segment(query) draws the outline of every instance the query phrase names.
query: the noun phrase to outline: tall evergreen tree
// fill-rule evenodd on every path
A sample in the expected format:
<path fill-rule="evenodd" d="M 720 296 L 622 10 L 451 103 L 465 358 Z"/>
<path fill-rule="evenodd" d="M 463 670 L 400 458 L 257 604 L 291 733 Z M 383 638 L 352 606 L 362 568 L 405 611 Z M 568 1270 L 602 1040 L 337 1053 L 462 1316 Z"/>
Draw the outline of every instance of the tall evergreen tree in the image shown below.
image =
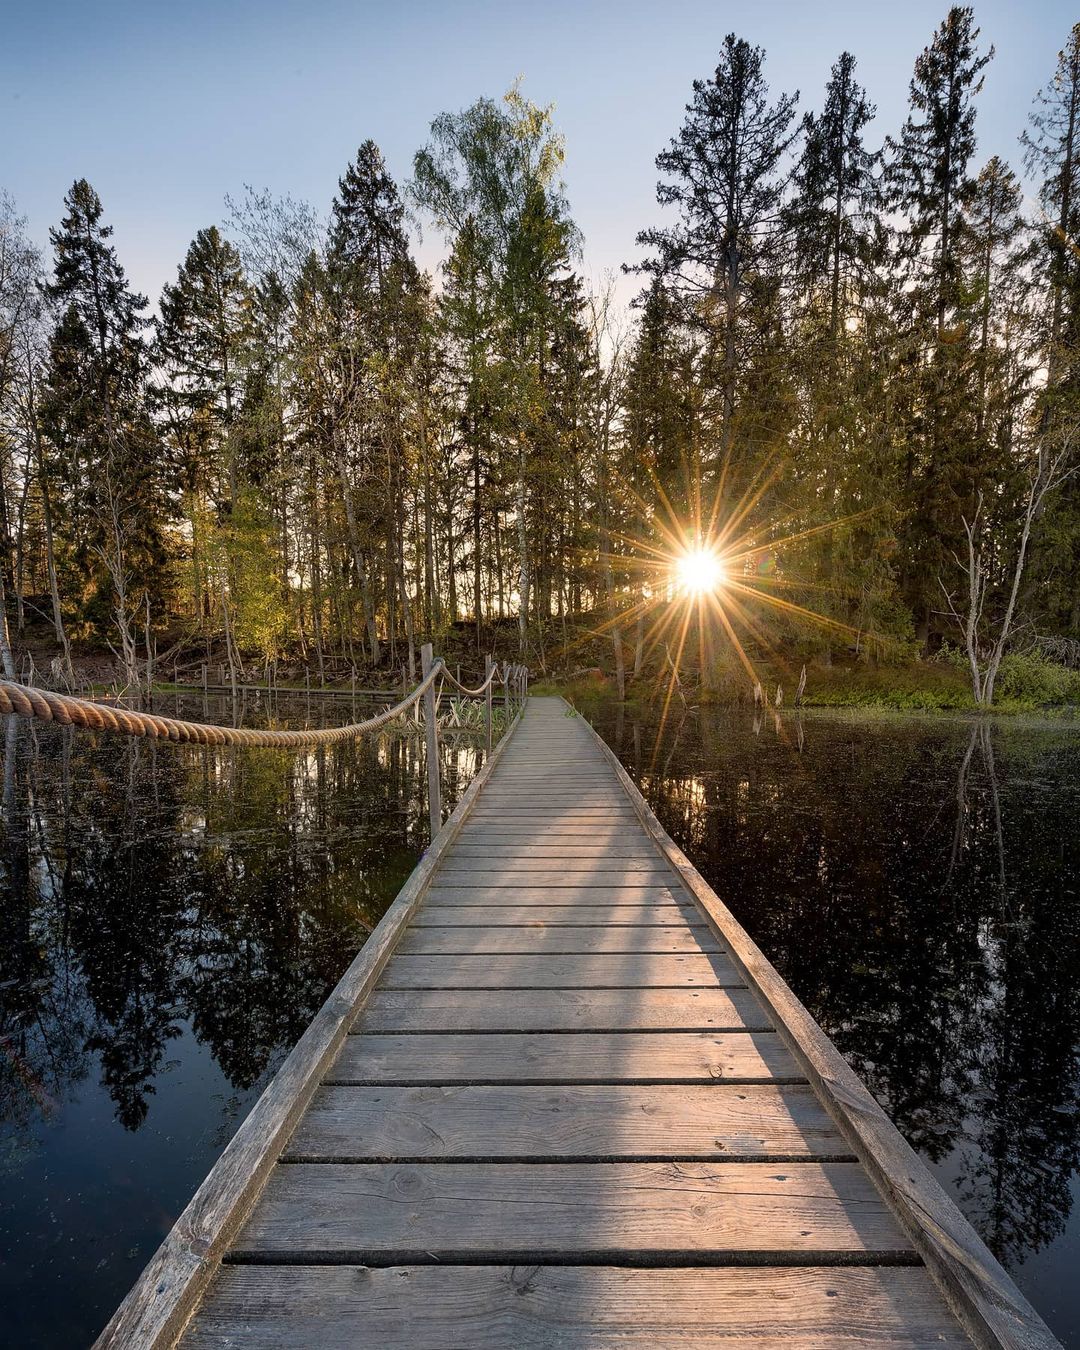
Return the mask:
<path fill-rule="evenodd" d="M 907 369 L 913 382 L 908 440 L 907 490 L 909 512 L 906 587 L 921 637 L 928 638 L 942 583 L 960 545 L 963 519 L 974 515 L 976 497 L 986 478 L 980 454 L 976 406 L 970 395 L 974 366 L 972 295 L 964 265 L 962 210 L 974 187 L 968 168 L 976 147 L 974 98 L 982 87 L 982 72 L 994 53 L 978 54 L 978 32 L 971 7 L 955 6 L 917 60 L 910 88 L 910 112 L 888 166 L 893 208 L 905 218 L 898 240 L 899 284 L 896 289 L 897 305 L 907 337 Z"/>
<path fill-rule="evenodd" d="M 245 362 L 251 335 L 251 297 L 238 252 L 213 226 L 198 232 L 178 270 L 177 282 L 163 288 L 155 357 L 167 380 L 165 406 L 183 441 L 188 479 L 200 478 L 215 490 L 219 500 L 231 509 L 236 501 L 240 478 L 239 449 L 234 433 L 245 380 Z"/>
<path fill-rule="evenodd" d="M 781 95 L 773 104 L 763 72 L 764 51 L 729 33 L 725 39 L 713 77 L 695 81 L 683 126 L 668 148 L 657 155 L 656 166 L 666 177 L 656 187 L 659 204 L 677 207 L 679 219 L 673 227 L 649 229 L 638 234 L 638 243 L 655 252 L 640 269 L 661 278 L 684 302 L 687 319 L 711 326 L 715 334 L 717 378 L 720 395 L 718 454 L 712 468 L 717 475 L 729 472 L 735 456 L 735 421 L 741 364 L 746 354 L 744 317 L 764 297 L 754 283 L 769 269 L 771 251 L 776 242 L 785 182 L 780 166 L 795 136 L 792 127 L 798 95 Z"/>
<path fill-rule="evenodd" d="M 1023 136 L 1027 167 L 1038 177 L 1041 214 L 1034 257 L 1035 268 L 1045 299 L 1037 331 L 1039 352 L 1046 377 L 1038 418 L 1040 451 L 1052 446 L 1080 417 L 1080 137 L 1080 26 L 1078 22 L 1071 30 L 1048 86 L 1037 96 L 1028 129 Z M 1073 479 L 1056 495 L 1040 524 L 1036 553 L 1037 571 L 1044 580 L 1043 607 L 1048 623 L 1080 639 L 1080 589 L 1074 584 L 1080 563 L 1080 485 Z"/>
<path fill-rule="evenodd" d="M 1028 131 L 1022 136 L 1028 168 L 1040 178 L 1039 197 L 1043 215 L 1037 264 L 1049 297 L 1043 339 L 1047 376 L 1047 399 L 1052 403 L 1060 399 L 1073 403 L 1080 401 L 1080 250 L 1076 247 L 1080 234 L 1080 23 L 1076 23 L 1058 57 L 1056 70 L 1046 89 L 1038 95 Z"/>
<path fill-rule="evenodd" d="M 148 601 L 161 605 L 168 598 L 168 553 L 164 531 L 171 512 L 167 466 L 147 407 L 144 298 L 131 290 L 110 239 L 113 227 L 102 224 L 102 202 L 86 180 L 77 180 L 65 199 L 66 214 L 60 227 L 50 232 L 56 259 L 48 293 L 60 314 L 51 340 L 42 419 L 57 452 L 70 587 L 79 593 L 82 618 L 104 636 L 115 626 L 128 674 L 134 673 L 136 624 Z"/>
<path fill-rule="evenodd" d="M 821 113 L 806 112 L 802 121 L 803 148 L 793 176 L 793 197 L 786 216 L 792 232 L 799 289 L 806 303 L 822 310 L 823 330 L 835 353 L 842 339 L 844 320 L 858 307 L 881 257 L 881 192 L 876 171 L 881 155 L 867 148 L 863 134 L 877 111 L 855 78 L 855 58 L 845 51 L 833 66 Z"/>

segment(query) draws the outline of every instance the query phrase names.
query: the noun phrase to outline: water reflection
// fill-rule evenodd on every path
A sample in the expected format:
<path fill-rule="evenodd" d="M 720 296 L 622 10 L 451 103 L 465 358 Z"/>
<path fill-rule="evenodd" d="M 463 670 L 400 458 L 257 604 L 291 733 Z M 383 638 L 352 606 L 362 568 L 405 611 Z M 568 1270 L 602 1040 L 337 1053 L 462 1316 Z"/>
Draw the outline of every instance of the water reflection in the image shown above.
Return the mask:
<path fill-rule="evenodd" d="M 300 753 L 243 747 L 221 750 L 96 735 L 9 718 L 4 729 L 0 920 L 0 1299 L 15 1344 L 70 1345 L 91 1339 L 414 866 L 426 841 L 427 815 L 422 753 L 415 737 L 398 733 Z M 443 792 L 449 810 L 479 766 L 481 749 L 460 736 L 444 748 Z M 340 720 L 341 710 L 325 709 L 326 720 Z"/>
<path fill-rule="evenodd" d="M 671 834 L 704 873 L 846 1055 L 907 1138 L 928 1159 L 969 1218 L 1064 1340 L 1080 1345 L 1080 1308 L 1073 1275 L 1080 1261 L 1080 1220 L 1075 1203 L 1080 1152 L 1080 733 L 1059 725 L 815 715 L 783 716 L 698 710 L 687 713 L 657 754 L 653 722 L 623 729 L 596 718 Z"/>

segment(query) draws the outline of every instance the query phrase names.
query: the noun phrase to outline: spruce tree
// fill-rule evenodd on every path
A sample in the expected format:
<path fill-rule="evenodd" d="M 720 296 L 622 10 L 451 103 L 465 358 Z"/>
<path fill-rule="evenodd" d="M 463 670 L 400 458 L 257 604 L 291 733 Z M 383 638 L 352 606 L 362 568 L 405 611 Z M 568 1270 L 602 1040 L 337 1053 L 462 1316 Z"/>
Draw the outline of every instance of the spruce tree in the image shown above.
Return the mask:
<path fill-rule="evenodd" d="M 148 599 L 155 612 L 168 600 L 168 557 L 164 529 L 170 512 L 168 467 L 147 406 L 147 356 L 143 341 L 145 299 L 131 290 L 110 239 L 113 227 L 102 224 L 102 203 L 88 182 L 79 179 L 65 198 L 66 214 L 59 228 L 49 232 L 55 252 L 54 273 L 47 291 L 59 314 L 50 345 L 42 412 L 43 424 L 54 446 L 61 488 L 62 536 L 66 540 L 69 590 L 79 594 L 81 617 L 103 636 L 119 633 L 122 658 L 130 676 L 134 671 L 134 634 Z"/>
<path fill-rule="evenodd" d="M 1028 168 L 1040 179 L 1039 197 L 1043 213 L 1036 264 L 1049 299 L 1042 336 L 1047 375 L 1047 403 L 1080 404 L 1080 255 L 1075 244 L 1080 235 L 1080 23 L 1075 24 L 1058 59 L 1056 70 L 1046 89 L 1039 94 L 1030 117 L 1030 129 L 1022 136 Z"/>
<path fill-rule="evenodd" d="M 1023 140 L 1027 167 L 1039 180 L 1040 219 L 1034 252 L 1034 269 L 1044 301 L 1036 330 L 1040 363 L 1047 373 L 1038 408 L 1037 437 L 1040 449 L 1054 446 L 1080 416 L 1080 253 L 1076 247 L 1080 234 L 1080 25 L 1074 24 L 1047 87 L 1038 95 Z M 1043 577 L 1042 604 L 1051 627 L 1080 640 L 1080 588 L 1075 583 L 1080 564 L 1080 486 L 1074 476 L 1052 500 L 1038 531 L 1035 572 Z"/>
<path fill-rule="evenodd" d="M 768 327 L 746 312 L 770 295 L 754 284 L 772 266 L 785 183 L 781 164 L 795 137 L 792 127 L 798 95 L 782 95 L 772 103 L 763 71 L 764 51 L 729 33 L 712 78 L 695 80 L 683 127 L 655 163 L 665 178 L 657 184 L 657 201 L 663 206 L 675 206 L 679 218 L 673 226 L 642 231 L 637 242 L 654 252 L 640 267 L 646 273 L 663 278 L 668 289 L 683 301 L 687 320 L 711 326 L 715 331 L 716 371 L 720 396 L 718 451 L 712 466 L 717 475 L 727 474 L 732 464 L 740 373 L 755 328 Z M 746 469 L 736 476 L 735 494 L 748 476 Z M 750 320 L 751 336 L 744 333 L 744 318 Z"/>
<path fill-rule="evenodd" d="M 921 638 L 930 638 L 931 621 L 963 538 L 963 518 L 972 519 L 978 494 L 988 479 L 979 444 L 976 400 L 971 396 L 975 380 L 975 313 L 965 268 L 963 209 L 975 187 L 968 168 L 976 147 L 974 98 L 982 87 L 982 72 L 994 53 L 978 54 L 978 34 L 971 7 L 953 7 L 935 33 L 933 41 L 917 59 L 910 87 L 910 112 L 898 141 L 889 143 L 893 154 L 888 170 L 892 207 L 905 218 L 898 240 L 896 302 L 907 348 L 906 363 L 912 385 L 908 437 L 906 587 Z"/>
<path fill-rule="evenodd" d="M 881 155 L 867 148 L 863 134 L 877 111 L 855 78 L 855 58 L 845 51 L 833 65 L 821 113 L 806 112 L 802 121 L 803 147 L 793 177 L 793 197 L 785 215 L 791 232 L 800 294 L 806 304 L 821 307 L 824 331 L 835 353 L 840 344 L 844 320 L 859 306 L 881 254 L 881 194 L 877 171 Z"/>
<path fill-rule="evenodd" d="M 188 483 L 199 481 L 215 491 L 219 503 L 231 510 L 236 502 L 240 476 L 238 448 L 234 434 L 245 377 L 245 364 L 251 336 L 251 296 L 237 250 L 212 226 L 198 232 L 178 270 L 177 282 L 164 287 L 157 329 L 156 357 L 166 379 L 165 404 L 182 442 Z"/>

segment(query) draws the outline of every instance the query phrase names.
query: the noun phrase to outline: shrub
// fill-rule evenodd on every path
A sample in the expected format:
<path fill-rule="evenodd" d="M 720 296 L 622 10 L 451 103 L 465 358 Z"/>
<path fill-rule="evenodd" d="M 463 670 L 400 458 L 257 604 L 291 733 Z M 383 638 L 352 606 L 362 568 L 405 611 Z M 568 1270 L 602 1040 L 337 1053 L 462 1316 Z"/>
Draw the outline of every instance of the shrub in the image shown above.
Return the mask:
<path fill-rule="evenodd" d="M 1033 705 L 1062 704 L 1080 700 L 1080 673 L 1048 659 L 1036 650 L 1009 652 L 1004 656 L 998 674 L 995 694 L 997 698 Z"/>

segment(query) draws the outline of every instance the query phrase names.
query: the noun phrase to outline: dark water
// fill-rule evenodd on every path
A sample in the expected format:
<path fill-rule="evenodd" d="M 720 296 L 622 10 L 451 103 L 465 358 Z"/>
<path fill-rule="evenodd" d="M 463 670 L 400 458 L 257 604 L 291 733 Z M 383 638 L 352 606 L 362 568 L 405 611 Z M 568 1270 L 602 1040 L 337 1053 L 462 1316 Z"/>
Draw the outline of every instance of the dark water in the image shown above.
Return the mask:
<path fill-rule="evenodd" d="M 990 728 L 959 720 L 817 714 L 783 718 L 705 709 L 670 718 L 658 752 L 656 722 L 586 709 L 669 831 L 787 979 L 1062 1341 L 1080 1347 L 1080 730 L 1061 723 L 998 721 Z"/>
<path fill-rule="evenodd" d="M 417 862 L 428 838 L 423 753 L 415 737 L 398 732 L 321 750 L 206 749 L 101 736 L 0 718 L 4 739 L 0 881 L 0 1339 L 6 1346 L 84 1346 L 98 1332 Z M 460 736 L 443 749 L 444 809 L 449 809 L 480 765 L 482 751 Z M 349 721 L 350 706 L 312 701 L 313 721 Z M 309 711 L 303 699 L 293 702 L 291 725 L 303 724 Z M 210 718 L 232 720 L 231 708 L 210 703 Z M 184 715 L 203 717 L 202 697 L 184 706 Z M 247 724 L 259 725 L 264 710 L 253 706 Z"/>

